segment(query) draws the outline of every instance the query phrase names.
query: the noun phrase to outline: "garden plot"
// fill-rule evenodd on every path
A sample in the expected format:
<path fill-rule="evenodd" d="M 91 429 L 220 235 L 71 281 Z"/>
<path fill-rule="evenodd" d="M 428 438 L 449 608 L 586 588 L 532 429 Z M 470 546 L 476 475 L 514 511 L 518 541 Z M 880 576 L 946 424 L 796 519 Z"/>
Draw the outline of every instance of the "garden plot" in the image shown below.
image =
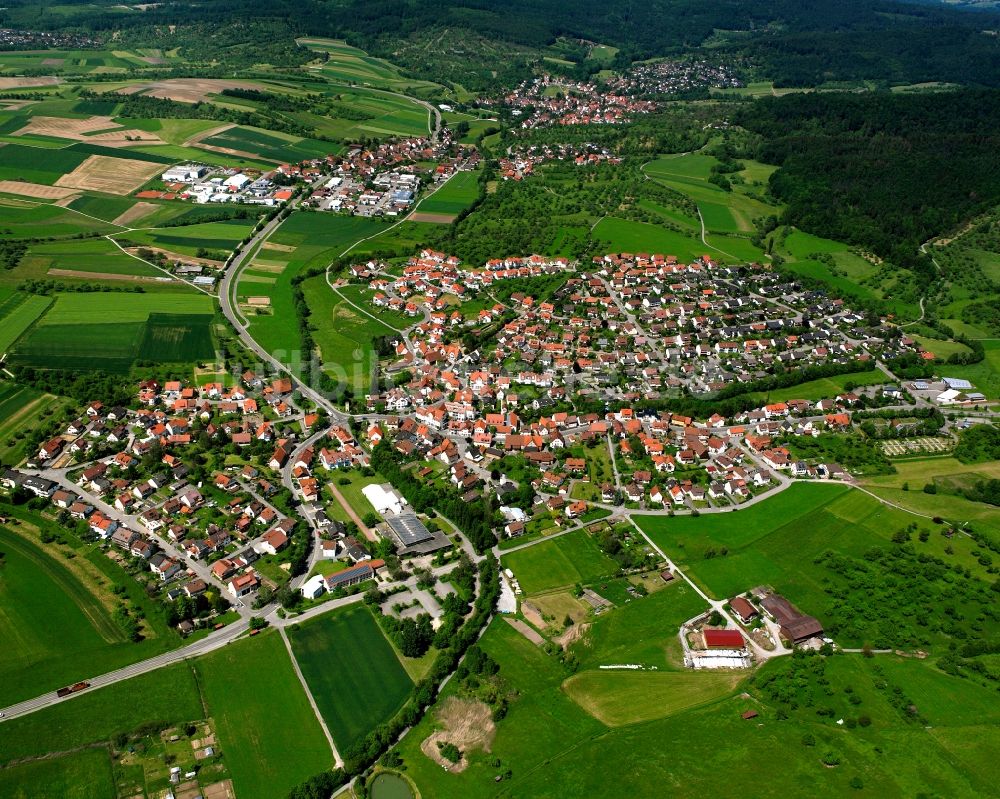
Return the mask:
<path fill-rule="evenodd" d="M 955 444 L 951 439 L 934 437 L 923 437 L 919 438 L 887 441 L 883 443 L 883 452 L 890 457 L 899 457 L 922 452 L 937 453 L 949 452 Z"/>
<path fill-rule="evenodd" d="M 57 186 L 97 191 L 119 195 L 126 195 L 136 190 L 153 177 L 162 171 L 164 164 L 130 159 L 123 159 L 97 155 L 91 155 L 71 172 L 62 176 L 55 182 Z"/>

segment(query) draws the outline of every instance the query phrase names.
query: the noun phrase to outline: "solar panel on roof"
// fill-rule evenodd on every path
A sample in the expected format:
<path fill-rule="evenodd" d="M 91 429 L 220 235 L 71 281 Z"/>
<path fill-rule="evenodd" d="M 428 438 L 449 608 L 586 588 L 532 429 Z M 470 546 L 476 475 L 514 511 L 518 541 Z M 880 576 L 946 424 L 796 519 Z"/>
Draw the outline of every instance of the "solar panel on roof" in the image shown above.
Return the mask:
<path fill-rule="evenodd" d="M 410 547 L 434 537 L 414 513 L 405 513 L 389 517 L 385 519 L 404 547 Z"/>

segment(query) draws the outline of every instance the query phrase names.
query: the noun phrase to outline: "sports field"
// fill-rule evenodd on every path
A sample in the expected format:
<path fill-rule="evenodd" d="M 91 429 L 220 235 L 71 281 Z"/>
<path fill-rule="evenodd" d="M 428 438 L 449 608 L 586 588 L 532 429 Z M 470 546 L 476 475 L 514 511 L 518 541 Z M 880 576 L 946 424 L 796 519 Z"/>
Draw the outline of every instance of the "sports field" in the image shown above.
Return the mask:
<path fill-rule="evenodd" d="M 580 530 L 502 557 L 503 567 L 512 569 L 525 593 L 529 595 L 558 588 L 591 582 L 600 578 L 618 575 L 620 567 L 602 553 L 590 535 Z"/>
<path fill-rule="evenodd" d="M 343 754 L 379 724 L 389 719 L 403 706 L 413 684 L 366 605 L 354 605 L 289 628 L 288 632 L 296 659 L 336 744 Z"/>
<path fill-rule="evenodd" d="M 268 632 L 258 636 L 241 640 L 198 660 L 196 666 L 209 714 L 216 722 L 220 748 L 224 752 L 236 794 L 241 799 L 271 799 L 286 795 L 293 786 L 334 765 L 332 752 L 293 668 L 290 658 L 278 633 Z"/>

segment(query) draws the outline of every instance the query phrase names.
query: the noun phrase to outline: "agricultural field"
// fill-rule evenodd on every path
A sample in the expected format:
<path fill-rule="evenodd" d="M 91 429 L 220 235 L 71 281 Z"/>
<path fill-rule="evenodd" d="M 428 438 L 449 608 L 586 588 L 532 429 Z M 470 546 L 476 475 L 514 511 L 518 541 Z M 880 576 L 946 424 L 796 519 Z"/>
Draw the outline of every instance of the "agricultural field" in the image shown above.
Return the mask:
<path fill-rule="evenodd" d="M 6 611 L 0 615 L 0 627 L 5 639 L 17 645 L 0 653 L 0 705 L 25 699 L 48 690 L 149 657 L 175 646 L 179 640 L 174 631 L 165 628 L 151 607 L 143 627 L 144 638 L 136 644 L 128 640 L 112 616 L 117 601 L 110 592 L 109 583 L 129 580 L 123 571 L 105 558 L 95 563 L 85 556 L 86 546 L 40 545 L 39 529 L 59 527 L 24 515 L 14 529 L 0 528 L 0 550 L 7 554 L 0 591 Z M 138 598 L 137 605 L 146 611 L 146 599 Z"/>
<path fill-rule="evenodd" d="M 440 88 L 437 84 L 408 78 L 402 75 L 398 67 L 383 59 L 372 57 L 362 50 L 348 45 L 345 41 L 310 37 L 297 40 L 299 45 L 315 51 L 322 56 L 311 66 L 330 80 L 352 84 L 358 84 L 402 92 L 424 89 L 434 90 Z"/>
<path fill-rule="evenodd" d="M 540 544 L 506 555 L 502 559 L 503 567 L 512 569 L 526 595 L 592 582 L 600 578 L 618 575 L 619 566 L 603 554 L 587 531 L 580 530 Z"/>
<path fill-rule="evenodd" d="M 177 294 L 163 293 L 138 294 L 91 293 L 56 294 L 56 301 L 36 325 L 20 338 L 10 355 L 10 363 L 41 368 L 59 368 L 73 370 L 102 369 L 126 374 L 136 359 L 152 358 L 162 361 L 192 362 L 210 359 L 215 354 L 210 327 L 214 312 L 211 297 L 194 293 Z"/>
<path fill-rule="evenodd" d="M 78 213 L 70 209 L 34 201 L 1 199 L 0 204 L 0 213 L 3 236 L 14 238 L 49 238 L 68 237 L 83 233 L 109 233 L 118 231 L 117 226 L 111 225 Z"/>
<path fill-rule="evenodd" d="M 479 171 L 457 172 L 443 185 L 431 195 L 419 203 L 413 211 L 417 214 L 432 214 L 452 217 L 469 208 L 479 195 Z"/>
<path fill-rule="evenodd" d="M 337 746 L 342 752 L 348 750 L 381 723 L 390 719 L 404 704 L 412 687 L 410 679 L 368 608 L 363 605 L 354 605 L 289 628 L 288 633 L 295 657 Z"/>
<path fill-rule="evenodd" d="M 196 666 L 200 683 L 210 716 L 216 721 L 218 738 L 231 774 L 236 795 L 243 799 L 269 799 L 286 795 L 291 788 L 314 774 L 333 766 L 333 754 L 297 677 L 287 651 L 278 633 L 268 632 L 256 637 L 241 640 L 198 660 Z"/>
<path fill-rule="evenodd" d="M 151 289 L 159 284 L 172 287 L 175 292 L 187 289 L 186 285 L 147 263 L 126 253 L 112 241 L 105 238 L 95 238 L 81 241 L 73 240 L 32 244 L 15 273 L 22 278 L 49 279 L 71 282 L 111 281 L 120 286 L 134 283 Z"/>
<path fill-rule="evenodd" d="M 385 229 L 383 222 L 361 217 L 350 217 L 328 214 L 298 212 L 291 215 L 259 250 L 250 265 L 241 274 L 235 288 L 237 302 L 248 318 L 252 335 L 268 351 L 294 352 L 300 348 L 292 291 L 291 279 L 300 271 L 329 264 L 357 241 Z M 247 300 L 252 297 L 266 297 L 269 301 L 269 312 L 254 314 L 246 310 Z M 320 325 L 323 321 L 320 312 L 314 309 L 313 323 Z"/>
<path fill-rule="evenodd" d="M 339 146 L 328 142 L 292 136 L 286 134 L 249 127 L 235 126 L 214 135 L 201 139 L 199 144 L 230 149 L 258 158 L 279 163 L 294 163 L 309 159 L 320 158 L 339 152 Z"/>
<path fill-rule="evenodd" d="M 5 352 L 21 335 L 28 328 L 40 317 L 52 303 L 52 298 L 18 292 L 11 292 L 5 296 L 0 295 L 0 348 L 0 352 Z"/>
<path fill-rule="evenodd" d="M 190 257 L 199 257 L 199 251 L 208 251 L 212 256 L 221 255 L 225 257 L 248 235 L 254 226 L 254 221 L 235 219 L 223 221 L 198 223 L 179 227 L 137 230 L 131 230 L 115 237 L 124 246 L 143 246 Z"/>

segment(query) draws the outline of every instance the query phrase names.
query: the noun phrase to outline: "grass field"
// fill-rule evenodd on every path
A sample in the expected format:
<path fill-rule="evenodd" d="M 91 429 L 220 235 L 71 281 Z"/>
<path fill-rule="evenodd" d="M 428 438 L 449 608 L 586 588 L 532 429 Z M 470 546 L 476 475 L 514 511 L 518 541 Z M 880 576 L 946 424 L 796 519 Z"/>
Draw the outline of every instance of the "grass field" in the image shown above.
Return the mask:
<path fill-rule="evenodd" d="M 994 339 L 989 339 L 982 342 L 985 356 L 982 362 L 969 365 L 948 365 L 943 371 L 946 376 L 967 379 L 974 384 L 977 390 L 981 392 L 989 399 L 1000 399 L 1000 340 Z"/>
<path fill-rule="evenodd" d="M 744 677 L 740 674 L 693 671 L 660 673 L 623 671 L 587 671 L 573 676 L 564 683 L 563 690 L 584 709 L 607 726 L 614 727 L 662 718 L 692 707 L 717 700 L 734 689 Z"/>
<path fill-rule="evenodd" d="M 376 357 L 372 344 L 373 338 L 392 334 L 397 330 L 388 324 L 379 322 L 360 312 L 347 301 L 340 297 L 331 290 L 322 275 L 305 281 L 302 287 L 307 302 L 312 312 L 311 321 L 315 325 L 314 339 L 321 353 L 323 368 L 337 380 L 345 382 L 357 391 L 365 391 L 370 384 L 373 365 Z"/>
<path fill-rule="evenodd" d="M 49 394 L 42 394 L 31 388 L 0 380 L 0 460 L 8 464 L 18 464 L 27 456 L 27 439 L 18 436 L 31 430 L 47 415 L 68 404 L 68 400 Z"/>
<path fill-rule="evenodd" d="M 479 197 L 479 186 L 478 182 L 480 171 L 460 172 L 455 174 L 441 187 L 430 196 L 419 203 L 414 212 L 455 215 L 469 207 Z"/>
<path fill-rule="evenodd" d="M 831 484 L 796 484 L 767 501 L 737 513 L 671 519 L 638 515 L 634 517 L 642 529 L 712 595 L 728 598 L 758 585 L 770 585 L 804 610 L 823 621 L 825 613 L 837 603 L 832 588 L 841 583 L 830 571 L 818 566 L 802 567 L 827 551 L 861 559 L 872 546 L 886 546 L 895 532 L 914 522 L 923 527 L 933 528 L 929 518 L 920 518 L 883 504 L 867 494 Z M 992 580 L 974 554 L 975 543 L 958 536 L 948 540 L 933 530 L 927 541 L 914 544 L 917 552 L 945 558 L 968 569 L 976 578 Z M 709 548 L 718 552 L 724 546 L 728 554 L 705 558 Z M 860 642 L 844 641 L 844 645 L 860 646 Z"/>
<path fill-rule="evenodd" d="M 97 748 L 60 756 L 56 758 L 29 762 L 0 770 L 0 799 L 118 799 L 113 777 L 111 760 L 107 749 Z"/>
<path fill-rule="evenodd" d="M 343 752 L 362 739 L 377 725 L 391 718 L 403 705 L 412 687 L 410 679 L 368 608 L 362 605 L 354 605 L 289 628 L 288 632 L 296 659 L 338 748 Z"/>
<path fill-rule="evenodd" d="M 199 695 L 199 690 L 190 665 L 181 662 L 101 689 L 83 693 L 71 700 L 64 701 L 20 718 L 5 720 L 0 726 L 0 763 L 22 758 L 41 756 L 51 752 L 61 752 L 96 743 L 109 741 L 116 733 L 133 731 L 145 724 L 156 722 L 167 724 L 204 718 L 204 711 Z"/>
<path fill-rule="evenodd" d="M 619 574 L 619 566 L 603 554 L 589 534 L 582 530 L 503 556 L 502 565 L 513 570 L 522 588 L 527 595 L 592 581 L 600 578 Z"/>
<path fill-rule="evenodd" d="M 845 387 L 848 383 L 858 386 L 876 385 L 891 382 L 880 369 L 872 369 L 867 371 L 834 376 L 806 382 L 798 385 L 774 390 L 769 392 L 758 392 L 751 395 L 758 398 L 763 402 L 782 402 L 794 399 L 802 399 L 810 401 L 814 401 L 825 398 L 833 398 L 847 391 Z"/>
<path fill-rule="evenodd" d="M 279 635 L 271 632 L 234 643 L 199 660 L 196 668 L 210 716 L 216 720 L 219 743 L 233 778 L 234 788 L 239 799 L 270 799 L 286 795 L 293 786 L 334 765 L 332 752 L 305 694 L 295 674 L 288 654 Z"/>
<path fill-rule="evenodd" d="M 626 220 L 613 217 L 605 217 L 593 228 L 592 237 L 607 242 L 609 251 L 620 252 L 652 252 L 667 255 L 675 255 L 682 261 L 689 262 L 705 253 L 706 248 L 699 239 L 651 224 Z"/>
<path fill-rule="evenodd" d="M 286 264 L 280 272 L 261 272 L 262 275 L 275 278 L 275 283 L 268 284 L 239 282 L 235 290 L 240 303 L 250 296 L 269 296 L 271 301 L 271 312 L 267 314 L 249 316 L 250 329 L 255 339 L 268 351 L 289 353 L 300 350 L 291 281 L 300 270 L 326 265 L 340 256 L 343 251 L 359 239 L 378 233 L 385 226 L 380 221 L 359 217 L 348 217 L 331 214 L 297 212 L 292 214 L 270 238 L 269 243 L 281 246 L 282 250 L 261 249 L 255 259 Z M 318 313 L 314 310 L 314 322 L 321 322 Z M 248 273 L 253 274 L 255 270 L 252 263 Z"/>

